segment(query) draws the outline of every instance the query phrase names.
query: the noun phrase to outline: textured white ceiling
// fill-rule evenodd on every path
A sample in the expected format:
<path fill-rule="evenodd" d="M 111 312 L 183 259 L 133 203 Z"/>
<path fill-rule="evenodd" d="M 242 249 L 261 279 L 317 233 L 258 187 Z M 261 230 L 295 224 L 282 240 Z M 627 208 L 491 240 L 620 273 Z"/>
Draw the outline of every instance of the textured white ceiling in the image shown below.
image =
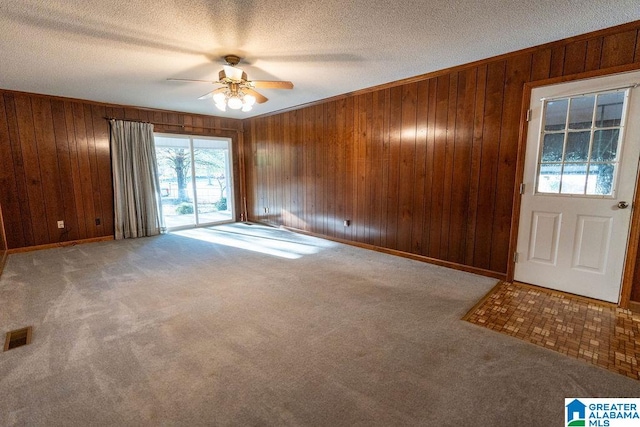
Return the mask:
<path fill-rule="evenodd" d="M 522 1 L 492 0 L 290 0 L 0 0 L 0 88 L 70 97 L 113 103 L 239 118 L 245 118 L 465 63 L 567 37 L 640 19 L 639 0 L 544 0 Z M 252 80 L 291 80 L 295 86 L 292 91 L 267 89 L 260 91 L 271 100 L 248 113 L 234 112 L 220 113 L 210 102 L 196 99 L 213 88 L 210 84 L 171 82 L 167 78 L 215 79 L 224 62 L 221 57 L 231 52 L 244 58 L 240 65 Z"/>

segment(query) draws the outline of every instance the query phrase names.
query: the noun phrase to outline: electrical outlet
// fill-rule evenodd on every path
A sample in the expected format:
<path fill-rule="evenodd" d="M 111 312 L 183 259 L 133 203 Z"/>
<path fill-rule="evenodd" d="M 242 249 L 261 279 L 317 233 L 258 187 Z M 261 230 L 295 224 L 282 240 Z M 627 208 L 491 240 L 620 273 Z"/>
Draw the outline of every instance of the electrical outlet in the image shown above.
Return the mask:
<path fill-rule="evenodd" d="M 344 227 L 349 227 L 350 225 L 350 220 L 344 220 Z"/>
<path fill-rule="evenodd" d="M 100 218 L 96 218 L 95 221 L 95 225 L 97 226 L 101 225 L 101 220 Z"/>
<path fill-rule="evenodd" d="M 268 207 L 264 207 L 264 213 L 267 214 L 269 213 L 269 209 Z"/>
<path fill-rule="evenodd" d="M 65 228 L 64 221 L 65 220 L 58 220 L 57 222 L 57 226 L 60 230 L 61 229 Z"/>

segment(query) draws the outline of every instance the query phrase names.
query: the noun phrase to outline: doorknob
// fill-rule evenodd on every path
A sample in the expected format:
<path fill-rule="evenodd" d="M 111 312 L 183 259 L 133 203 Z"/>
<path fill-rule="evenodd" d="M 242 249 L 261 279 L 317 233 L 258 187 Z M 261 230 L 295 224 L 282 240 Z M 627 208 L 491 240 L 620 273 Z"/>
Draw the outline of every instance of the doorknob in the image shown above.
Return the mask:
<path fill-rule="evenodd" d="M 617 205 L 619 209 L 625 209 L 629 206 L 628 202 L 624 201 L 620 201 Z"/>

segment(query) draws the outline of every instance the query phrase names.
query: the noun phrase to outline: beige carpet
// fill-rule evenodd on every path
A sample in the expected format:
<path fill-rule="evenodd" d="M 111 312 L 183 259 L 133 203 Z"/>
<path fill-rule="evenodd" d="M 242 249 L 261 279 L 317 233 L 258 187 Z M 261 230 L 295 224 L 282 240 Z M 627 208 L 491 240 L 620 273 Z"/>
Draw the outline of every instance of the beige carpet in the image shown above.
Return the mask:
<path fill-rule="evenodd" d="M 560 354 L 466 323 L 459 319 L 495 284 L 495 280 L 256 225 L 237 224 L 145 239 L 97 243 L 10 256 L 0 283 L 0 333 L 33 324 L 33 344 L 0 354 L 0 425 L 445 425 L 537 426 L 562 424 L 565 396 L 640 396 L 640 383 Z"/>

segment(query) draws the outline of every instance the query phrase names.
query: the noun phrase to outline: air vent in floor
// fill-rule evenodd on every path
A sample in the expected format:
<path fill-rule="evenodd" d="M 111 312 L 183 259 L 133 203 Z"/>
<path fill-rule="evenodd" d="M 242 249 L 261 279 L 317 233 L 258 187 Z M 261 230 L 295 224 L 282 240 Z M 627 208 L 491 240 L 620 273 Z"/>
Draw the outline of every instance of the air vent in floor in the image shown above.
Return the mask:
<path fill-rule="evenodd" d="M 22 346 L 26 345 L 31 343 L 32 331 L 32 327 L 30 326 L 28 327 L 8 332 L 7 332 L 5 341 L 4 350 L 5 351 Z"/>

